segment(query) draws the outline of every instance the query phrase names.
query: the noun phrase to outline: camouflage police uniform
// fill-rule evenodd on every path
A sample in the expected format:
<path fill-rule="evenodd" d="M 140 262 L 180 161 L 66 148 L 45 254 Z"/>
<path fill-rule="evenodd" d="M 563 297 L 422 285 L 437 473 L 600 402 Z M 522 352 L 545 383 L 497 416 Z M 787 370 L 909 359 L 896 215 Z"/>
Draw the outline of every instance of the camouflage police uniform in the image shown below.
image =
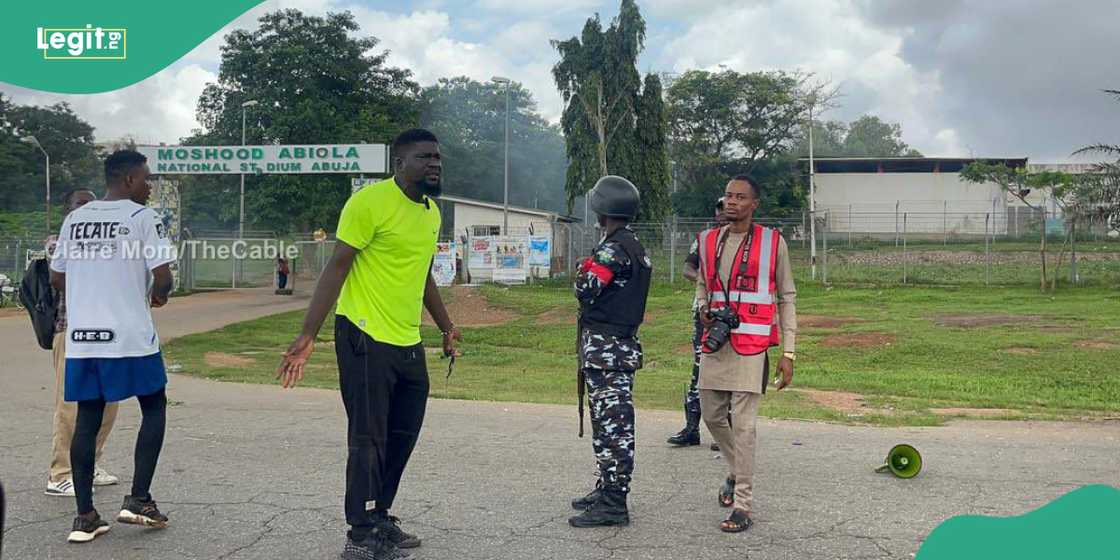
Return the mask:
<path fill-rule="evenodd" d="M 704 328 L 700 318 L 698 300 L 694 298 L 692 305 L 694 324 L 694 330 L 692 342 L 694 360 L 689 388 L 685 396 L 684 406 L 686 411 L 694 411 L 699 415 L 700 405 L 700 399 L 698 385 L 700 366 L 702 337 Z M 691 264 L 694 268 L 699 269 L 699 239 L 694 239 L 685 263 Z"/>
<path fill-rule="evenodd" d="M 606 333 L 592 326 L 581 327 L 580 348 L 581 368 L 584 373 L 592 427 L 592 442 L 600 473 L 601 487 L 628 493 L 634 464 L 634 411 L 632 393 L 635 372 L 643 366 L 642 348 L 636 332 L 631 336 L 620 336 Z M 593 257 L 586 261 L 575 281 L 575 293 L 582 307 L 593 306 L 597 298 L 609 286 L 620 290 L 626 288 L 632 277 L 634 268 L 631 258 L 618 242 L 608 239 L 597 246 Z M 613 275 L 606 284 L 590 267 L 596 263 L 609 269 Z M 649 266 L 648 257 L 643 257 L 645 266 Z M 624 234 L 635 235 L 627 227 Z"/>
<path fill-rule="evenodd" d="M 700 422 L 701 416 L 699 391 L 698 386 L 700 366 L 703 325 L 700 320 L 698 300 L 694 298 L 692 308 L 694 324 L 694 328 L 692 340 L 693 362 L 690 382 L 684 398 L 684 406 L 686 425 L 681 431 L 669 437 L 667 441 L 670 445 L 679 446 L 700 445 Z M 693 242 L 688 255 L 685 260 L 685 264 L 695 269 L 699 269 L 699 243 L 697 237 Z"/>
<path fill-rule="evenodd" d="M 608 229 L 591 257 L 583 261 L 575 281 L 575 294 L 580 304 L 578 337 L 580 392 L 587 391 L 592 425 L 593 446 L 599 468 L 599 480 L 595 490 L 583 497 L 572 501 L 572 507 L 584 512 L 567 520 L 574 527 L 620 526 L 629 524 L 627 500 L 634 463 L 634 412 L 632 394 L 635 372 L 642 367 L 642 350 L 637 334 L 643 319 L 652 277 L 652 266 L 644 248 L 630 227 L 620 227 L 636 219 L 640 205 L 640 193 L 632 183 L 623 177 L 609 175 L 600 178 L 587 196 L 590 208 L 598 215 L 600 225 Z"/>

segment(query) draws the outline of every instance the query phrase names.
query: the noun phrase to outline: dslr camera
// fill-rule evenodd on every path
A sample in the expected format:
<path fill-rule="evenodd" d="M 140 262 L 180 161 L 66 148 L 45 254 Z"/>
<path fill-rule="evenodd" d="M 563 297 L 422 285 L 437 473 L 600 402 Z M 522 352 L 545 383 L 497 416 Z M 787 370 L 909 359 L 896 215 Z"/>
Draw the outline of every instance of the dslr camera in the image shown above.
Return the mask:
<path fill-rule="evenodd" d="M 708 331 L 708 335 L 704 343 L 705 347 L 711 352 L 717 352 L 729 339 L 731 330 L 739 327 L 740 321 L 736 312 L 730 307 L 722 307 L 722 308 L 708 311 L 707 315 L 713 322 Z"/>

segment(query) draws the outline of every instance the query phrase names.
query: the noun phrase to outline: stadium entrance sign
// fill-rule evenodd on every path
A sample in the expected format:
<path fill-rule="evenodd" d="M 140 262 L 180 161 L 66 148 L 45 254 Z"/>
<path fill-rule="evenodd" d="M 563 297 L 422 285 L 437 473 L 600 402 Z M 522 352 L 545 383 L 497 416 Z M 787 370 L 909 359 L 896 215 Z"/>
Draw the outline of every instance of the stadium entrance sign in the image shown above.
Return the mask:
<path fill-rule="evenodd" d="M 138 147 L 137 150 L 147 157 L 150 170 L 154 174 L 302 174 L 337 173 L 386 174 L 388 167 L 388 149 L 384 144 L 345 144 L 341 145 L 278 145 L 244 146 L 157 146 Z"/>

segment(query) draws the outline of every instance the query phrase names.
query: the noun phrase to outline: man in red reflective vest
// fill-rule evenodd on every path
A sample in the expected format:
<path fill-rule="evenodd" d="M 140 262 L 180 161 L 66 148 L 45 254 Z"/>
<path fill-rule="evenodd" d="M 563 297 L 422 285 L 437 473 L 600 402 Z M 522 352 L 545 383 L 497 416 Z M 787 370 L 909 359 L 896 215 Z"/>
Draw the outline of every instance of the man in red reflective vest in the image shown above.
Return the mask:
<path fill-rule="evenodd" d="M 733 508 L 730 516 L 719 525 L 723 532 L 743 532 L 752 525 L 751 517 L 757 411 L 769 379 L 769 348 L 782 344 L 783 353 L 777 368 L 781 377 L 776 387 L 779 391 L 792 383 L 795 356 L 796 318 L 796 292 L 786 243 L 778 231 L 753 223 L 753 216 L 760 203 L 761 190 L 755 179 L 743 175 L 732 178 L 725 188 L 724 209 L 728 225 L 706 231 L 701 235 L 699 272 L 696 294 L 704 327 L 699 383 L 702 418 L 728 461 L 730 473 L 719 492 L 720 506 Z"/>

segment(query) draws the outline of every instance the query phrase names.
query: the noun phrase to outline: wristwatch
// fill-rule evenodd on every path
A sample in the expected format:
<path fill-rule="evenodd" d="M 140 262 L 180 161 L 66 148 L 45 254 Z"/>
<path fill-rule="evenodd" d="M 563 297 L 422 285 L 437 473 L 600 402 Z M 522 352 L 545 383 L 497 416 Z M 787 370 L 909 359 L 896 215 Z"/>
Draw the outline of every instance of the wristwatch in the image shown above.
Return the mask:
<path fill-rule="evenodd" d="M 441 334 L 444 336 L 448 336 L 449 335 L 454 331 L 455 327 L 456 326 L 452 323 L 447 330 L 441 330 Z"/>
<path fill-rule="evenodd" d="M 793 351 L 788 351 L 783 353 L 782 357 L 787 358 L 791 361 L 795 361 L 796 359 L 796 355 Z"/>

